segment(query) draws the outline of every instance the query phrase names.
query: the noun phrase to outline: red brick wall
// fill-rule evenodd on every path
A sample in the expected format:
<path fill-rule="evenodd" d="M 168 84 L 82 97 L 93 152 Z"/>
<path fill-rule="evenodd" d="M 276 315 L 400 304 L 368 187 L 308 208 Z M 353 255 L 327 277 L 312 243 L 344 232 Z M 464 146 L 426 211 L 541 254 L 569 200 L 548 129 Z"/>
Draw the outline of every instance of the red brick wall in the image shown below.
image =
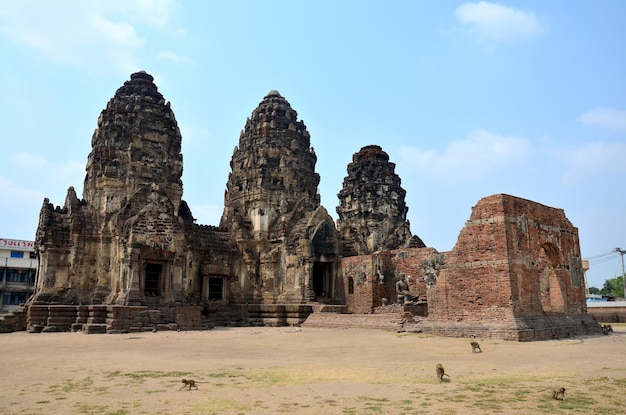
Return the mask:
<path fill-rule="evenodd" d="M 372 313 L 375 304 L 379 301 L 374 292 L 378 285 L 375 278 L 376 264 L 375 259 L 371 256 L 357 256 L 353 257 L 342 258 L 341 263 L 343 274 L 343 281 L 346 298 L 346 304 L 350 313 Z M 351 284 L 352 290 L 349 289 Z"/>
<path fill-rule="evenodd" d="M 577 230 L 565 216 L 564 211 L 512 196 L 500 194 L 481 199 L 473 209 L 471 217 L 461 232 L 453 250 L 445 254 L 446 263 L 441 270 L 437 284 L 429 290 L 429 320 L 437 320 L 473 322 L 499 321 L 516 317 L 529 317 L 549 315 L 580 315 L 586 312 L 583 278 Z"/>
<path fill-rule="evenodd" d="M 425 258 L 437 252 L 431 248 L 413 248 L 388 251 L 382 251 L 369 255 L 342 258 L 343 281 L 348 311 L 352 313 L 371 313 L 375 307 L 383 305 L 383 298 L 387 299 L 389 304 L 397 303 L 397 296 L 395 284 L 398 273 L 403 271 L 409 283 L 409 290 L 412 295 L 426 299 L 426 284 L 423 278 L 422 265 Z M 350 277 L 353 282 L 354 293 L 349 293 Z M 383 274 L 382 282 L 379 276 L 379 270 Z"/>

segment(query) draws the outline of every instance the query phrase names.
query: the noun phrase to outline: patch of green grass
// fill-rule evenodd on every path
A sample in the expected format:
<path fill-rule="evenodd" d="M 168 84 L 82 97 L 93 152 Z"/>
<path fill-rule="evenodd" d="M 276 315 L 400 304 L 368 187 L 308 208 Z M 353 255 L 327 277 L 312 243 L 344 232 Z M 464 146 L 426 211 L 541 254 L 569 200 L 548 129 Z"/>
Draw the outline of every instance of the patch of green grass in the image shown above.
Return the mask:
<path fill-rule="evenodd" d="M 149 371 L 123 372 L 119 370 L 104 373 L 105 378 L 110 379 L 121 379 L 125 380 L 127 385 L 136 385 L 144 383 L 147 379 L 164 378 L 180 378 L 191 375 L 187 372 L 172 371 L 168 372 L 158 371 Z"/>
<path fill-rule="evenodd" d="M 75 410 L 73 413 L 90 415 L 100 415 L 108 412 L 104 412 L 106 411 L 108 407 L 106 406 L 93 405 L 81 404 L 77 404 L 73 406 Z"/>
<path fill-rule="evenodd" d="M 163 389 L 159 389 L 157 390 L 145 391 L 144 393 L 148 395 L 154 394 L 156 393 L 160 393 L 167 392 L 167 391 Z"/>
<path fill-rule="evenodd" d="M 495 412 L 499 413 L 503 411 L 502 403 L 502 399 L 494 399 L 484 400 L 480 399 L 472 404 L 472 406 L 488 412 Z"/>
<path fill-rule="evenodd" d="M 83 392 L 92 390 L 93 381 L 90 376 L 85 378 L 77 381 L 67 380 L 64 381 L 60 384 L 51 385 L 45 393 L 53 394 L 60 393 L 68 393 L 76 391 L 80 391 Z"/>
<path fill-rule="evenodd" d="M 197 413 L 211 415 L 216 415 L 224 413 L 228 411 L 237 411 L 241 413 L 249 412 L 253 409 L 250 405 L 238 402 L 231 399 L 212 399 L 210 400 L 194 404 L 188 407 L 193 413 Z"/>

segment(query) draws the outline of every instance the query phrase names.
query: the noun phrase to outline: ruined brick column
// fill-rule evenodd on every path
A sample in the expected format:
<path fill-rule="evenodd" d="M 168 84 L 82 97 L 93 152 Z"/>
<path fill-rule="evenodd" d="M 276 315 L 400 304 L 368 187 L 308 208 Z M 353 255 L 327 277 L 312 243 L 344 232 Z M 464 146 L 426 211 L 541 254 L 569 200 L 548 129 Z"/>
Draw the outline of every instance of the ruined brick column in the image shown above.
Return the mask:
<path fill-rule="evenodd" d="M 564 211 L 524 199 L 504 194 L 497 194 L 482 199 L 473 207 L 470 219 L 462 230 L 453 251 L 445 253 L 445 263 L 441 268 L 438 276 L 429 280 L 428 300 L 429 316 L 423 327 L 426 331 L 455 336 L 495 337 L 516 340 L 536 340 L 599 333 L 599 326 L 586 312 L 584 275 L 582 269 L 578 232 L 565 215 Z"/>

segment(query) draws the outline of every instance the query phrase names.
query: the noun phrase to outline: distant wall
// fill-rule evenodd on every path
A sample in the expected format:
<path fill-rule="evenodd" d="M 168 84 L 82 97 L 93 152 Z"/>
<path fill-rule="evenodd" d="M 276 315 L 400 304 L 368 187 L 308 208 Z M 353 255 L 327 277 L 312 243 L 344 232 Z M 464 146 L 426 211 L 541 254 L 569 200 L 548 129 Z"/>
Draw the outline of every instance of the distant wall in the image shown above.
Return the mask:
<path fill-rule="evenodd" d="M 626 323 L 626 300 L 621 302 L 614 302 L 592 303 L 587 303 L 587 313 L 593 316 L 598 322 L 605 323 Z"/>

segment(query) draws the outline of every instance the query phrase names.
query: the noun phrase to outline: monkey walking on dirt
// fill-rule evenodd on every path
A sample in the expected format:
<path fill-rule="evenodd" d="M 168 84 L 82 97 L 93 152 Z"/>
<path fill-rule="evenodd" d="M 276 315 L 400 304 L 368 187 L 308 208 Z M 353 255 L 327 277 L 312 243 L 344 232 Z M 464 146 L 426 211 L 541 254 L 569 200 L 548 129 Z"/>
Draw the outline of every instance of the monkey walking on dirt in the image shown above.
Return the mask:
<path fill-rule="evenodd" d="M 474 353 L 478 353 L 482 352 L 482 351 L 478 342 L 474 341 L 473 340 L 470 344 L 472 348 L 472 352 Z"/>
<path fill-rule="evenodd" d="M 193 380 L 183 378 L 181 382 L 183 383 L 183 386 L 178 390 L 181 390 L 185 388 L 187 388 L 187 390 L 191 390 L 192 387 L 196 389 L 198 389 L 198 387 L 196 384 L 197 382 Z"/>
<path fill-rule="evenodd" d="M 443 377 L 446 376 L 450 377 L 447 373 L 446 375 L 443 365 L 440 363 L 439 362 L 436 366 L 436 372 L 439 382 L 443 382 Z"/>

